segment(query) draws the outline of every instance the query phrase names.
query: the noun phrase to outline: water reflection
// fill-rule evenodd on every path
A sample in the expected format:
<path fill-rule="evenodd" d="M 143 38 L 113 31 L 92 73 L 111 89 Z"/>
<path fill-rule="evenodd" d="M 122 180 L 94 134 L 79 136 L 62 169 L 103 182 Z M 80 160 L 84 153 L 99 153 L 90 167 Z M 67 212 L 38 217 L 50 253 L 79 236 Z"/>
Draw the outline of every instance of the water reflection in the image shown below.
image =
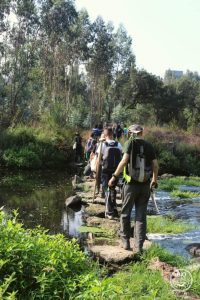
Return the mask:
<path fill-rule="evenodd" d="M 24 223 L 25 227 L 31 228 L 40 225 L 45 228 L 50 230 L 50 233 L 57 233 L 62 231 L 61 222 L 64 209 L 64 199 L 71 194 L 71 181 L 69 177 L 66 173 L 52 172 L 47 171 L 43 172 L 36 172 L 32 173 L 28 172 L 22 172 L 5 174 L 0 176 L 0 206 L 4 206 L 8 210 L 18 209 L 19 215 L 19 219 Z"/>
<path fill-rule="evenodd" d="M 74 209 L 66 208 L 67 209 L 63 210 L 61 224 L 63 231 L 67 236 L 79 238 L 81 235 L 79 231 L 79 227 L 83 224 L 84 220 L 83 219 L 83 207 L 80 207 L 76 210 L 72 210 Z"/>

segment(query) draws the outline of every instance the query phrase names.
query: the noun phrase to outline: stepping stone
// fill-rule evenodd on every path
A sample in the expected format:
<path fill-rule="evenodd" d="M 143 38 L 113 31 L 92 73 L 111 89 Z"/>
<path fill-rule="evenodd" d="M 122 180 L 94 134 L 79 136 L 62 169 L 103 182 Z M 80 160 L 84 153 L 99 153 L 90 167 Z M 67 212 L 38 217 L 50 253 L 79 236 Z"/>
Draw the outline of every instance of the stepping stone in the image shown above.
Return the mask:
<path fill-rule="evenodd" d="M 116 245 L 88 245 L 89 249 L 93 255 L 97 258 L 99 258 L 100 261 L 109 263 L 122 264 L 126 262 L 130 261 L 134 258 L 135 252 L 134 254 L 133 250 L 124 250 L 121 245 L 121 241 L 119 240 L 117 240 Z M 145 241 L 144 245 L 144 249 L 148 249 L 151 245 L 151 242 L 149 241 Z M 132 238 L 131 240 L 131 246 L 133 249 L 133 244 L 134 240 Z"/>
<path fill-rule="evenodd" d="M 114 220 L 110 220 L 106 218 L 94 217 L 91 216 L 86 219 L 86 221 L 88 226 L 99 226 L 103 228 L 104 229 L 112 230 L 117 233 L 120 227 L 120 225 L 119 220 L 115 219 Z"/>
<path fill-rule="evenodd" d="M 88 207 L 85 208 L 86 215 L 87 214 L 90 216 L 94 216 L 103 218 L 104 216 L 105 218 L 105 206 L 99 204 L 95 204 L 91 203 Z"/>

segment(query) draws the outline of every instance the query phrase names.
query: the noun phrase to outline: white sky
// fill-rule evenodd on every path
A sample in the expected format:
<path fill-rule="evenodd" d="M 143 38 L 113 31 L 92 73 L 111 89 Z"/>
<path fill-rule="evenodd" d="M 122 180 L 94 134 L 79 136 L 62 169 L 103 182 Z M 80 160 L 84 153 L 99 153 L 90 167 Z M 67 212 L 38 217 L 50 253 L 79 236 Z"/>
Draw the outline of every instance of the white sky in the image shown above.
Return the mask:
<path fill-rule="evenodd" d="M 157 75 L 163 76 L 166 69 L 181 70 L 186 71 L 187 69 L 200 72 L 200 0 L 76 0 L 77 9 L 86 8 L 92 21 L 100 14 L 106 22 L 111 21 L 116 27 L 121 23 L 124 25 L 133 40 L 133 51 L 136 56 L 136 61 L 137 67 L 146 69 L 147 71 Z"/>

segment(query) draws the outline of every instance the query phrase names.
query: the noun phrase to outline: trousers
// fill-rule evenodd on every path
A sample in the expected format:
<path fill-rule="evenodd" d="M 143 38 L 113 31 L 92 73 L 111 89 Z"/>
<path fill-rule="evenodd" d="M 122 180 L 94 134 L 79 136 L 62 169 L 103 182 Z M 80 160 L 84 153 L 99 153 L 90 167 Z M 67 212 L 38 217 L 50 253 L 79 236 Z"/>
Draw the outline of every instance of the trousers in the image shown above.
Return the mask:
<path fill-rule="evenodd" d="M 129 239 L 131 235 L 131 214 L 134 204 L 135 206 L 135 220 L 134 235 L 135 247 L 137 251 L 141 251 L 146 237 L 146 225 L 147 207 L 150 196 L 150 186 L 149 182 L 147 183 L 143 183 L 133 182 L 135 183 L 125 184 L 122 192 L 123 198 L 122 209 L 120 219 L 120 233 L 122 237 Z"/>
<path fill-rule="evenodd" d="M 105 214 L 108 215 L 115 215 L 117 211 L 116 200 L 116 191 L 114 187 L 108 189 L 108 183 L 112 176 L 112 173 L 108 173 L 102 172 L 101 176 L 102 184 L 102 188 L 105 195 L 105 207 L 106 205 Z"/>

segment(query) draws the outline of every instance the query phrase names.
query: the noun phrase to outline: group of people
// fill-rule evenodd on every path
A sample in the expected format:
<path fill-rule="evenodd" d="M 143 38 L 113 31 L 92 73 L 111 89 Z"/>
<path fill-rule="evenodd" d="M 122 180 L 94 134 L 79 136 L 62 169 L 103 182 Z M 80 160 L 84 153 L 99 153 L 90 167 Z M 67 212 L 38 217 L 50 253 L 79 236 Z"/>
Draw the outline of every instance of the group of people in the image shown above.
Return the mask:
<path fill-rule="evenodd" d="M 134 204 L 135 206 L 135 225 L 134 230 L 135 252 L 141 253 L 146 236 L 146 221 L 147 207 L 150 196 L 150 189 L 157 186 L 158 164 L 153 146 L 149 142 L 145 141 L 143 133 L 143 127 L 137 124 L 127 127 L 122 128 L 119 124 L 116 126 L 95 126 L 86 144 L 85 151 L 86 157 L 91 168 L 92 160 L 96 161 L 95 169 L 101 171 L 102 196 L 105 197 L 105 216 L 110 219 L 118 217 L 116 201 L 116 187 L 120 176 L 123 172 L 122 204 L 122 208 L 120 218 L 120 234 L 124 249 L 130 250 L 131 224 L 131 213 Z M 119 140 L 124 133 L 124 129 L 126 129 L 126 135 L 128 138 L 123 148 Z M 121 136 L 119 133 L 121 130 Z"/>

